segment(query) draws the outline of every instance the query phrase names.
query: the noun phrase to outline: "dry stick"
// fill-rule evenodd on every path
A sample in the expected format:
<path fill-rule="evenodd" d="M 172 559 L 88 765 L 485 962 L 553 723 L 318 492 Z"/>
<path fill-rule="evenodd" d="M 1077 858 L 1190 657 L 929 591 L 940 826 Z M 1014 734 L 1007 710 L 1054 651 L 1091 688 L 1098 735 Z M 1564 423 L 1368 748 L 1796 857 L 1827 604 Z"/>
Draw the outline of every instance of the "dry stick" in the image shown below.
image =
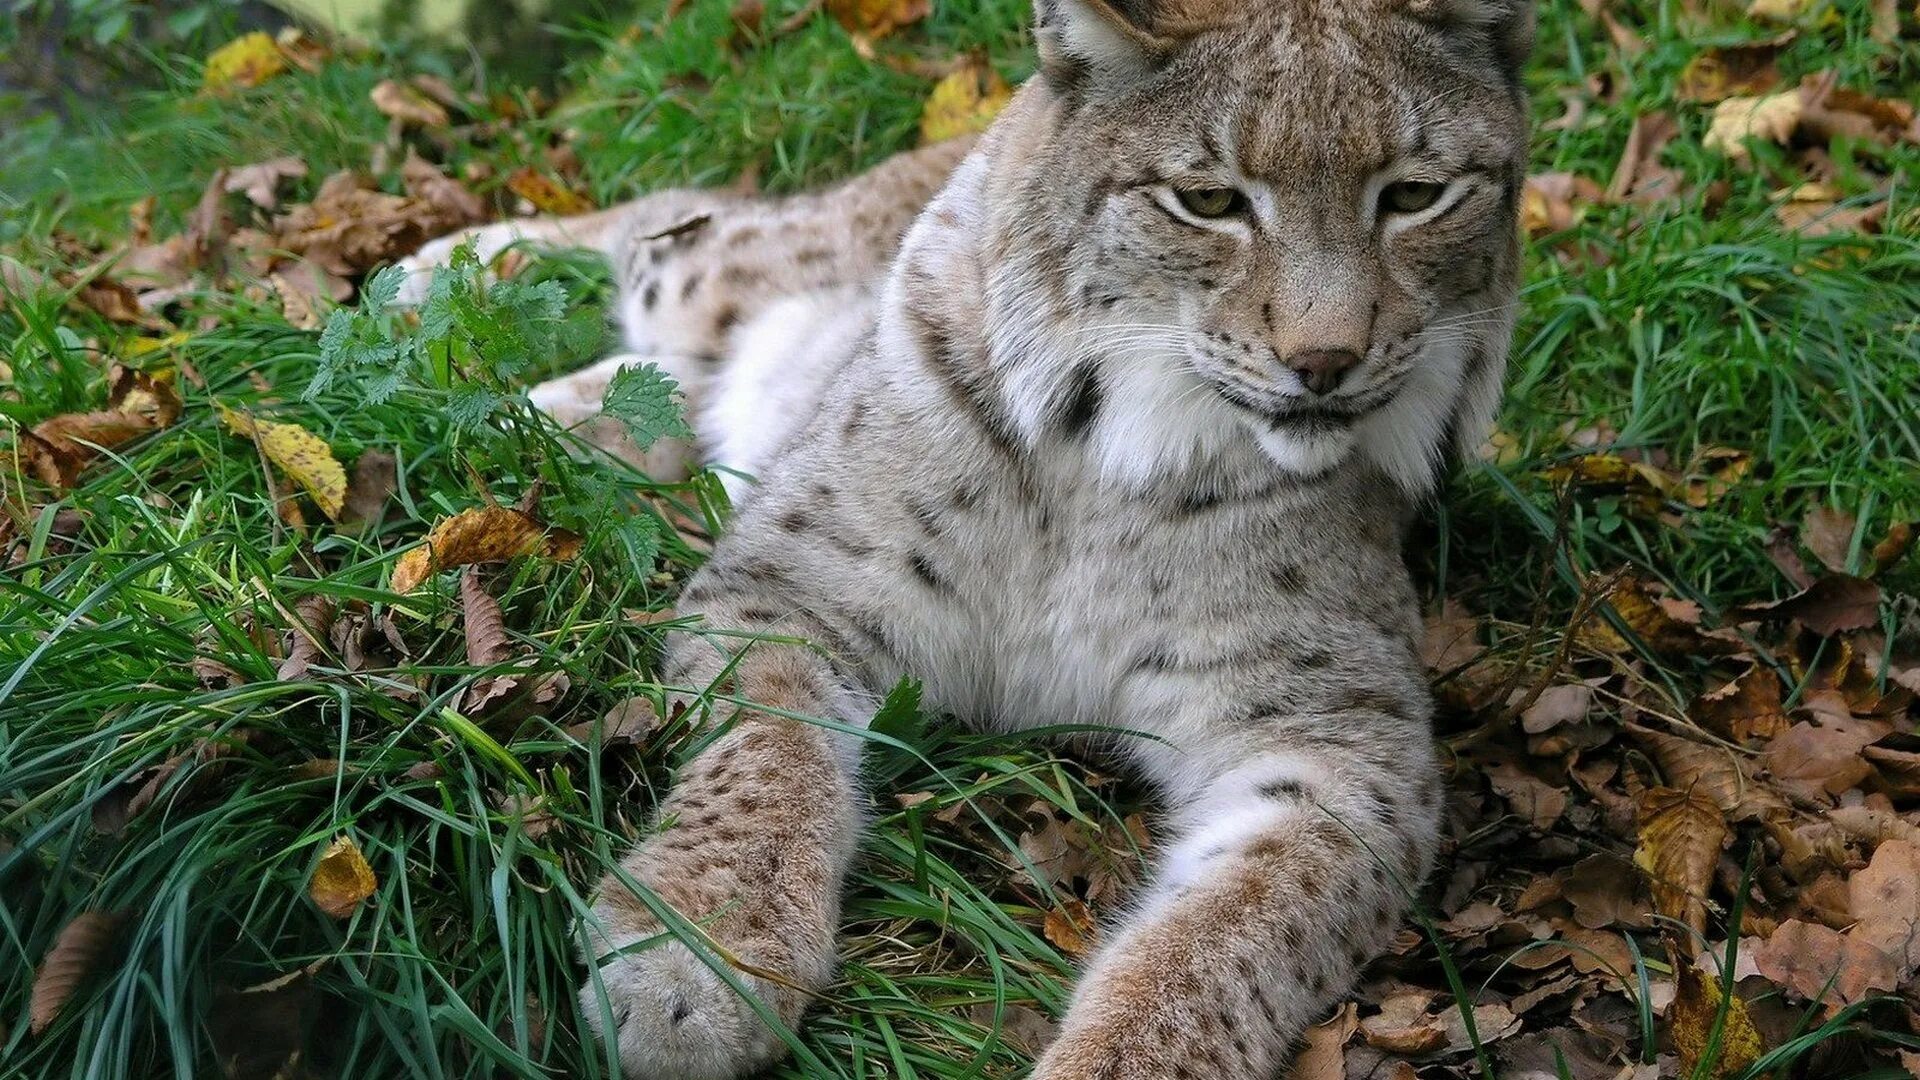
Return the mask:
<path fill-rule="evenodd" d="M 1572 503 L 1573 485 L 1569 483 L 1562 486 L 1556 508 L 1553 551 L 1546 562 L 1536 587 L 1535 603 L 1519 653 L 1520 661 L 1513 666 L 1491 701 L 1505 703 L 1517 687 L 1525 671 L 1525 667 L 1545 630 L 1546 621 L 1549 615 L 1549 591 L 1555 568 L 1555 557 L 1564 552 L 1572 564 L 1571 546 L 1567 544 L 1567 532 Z M 1518 715 L 1521 710 L 1508 710 L 1508 720 Z"/>
<path fill-rule="evenodd" d="M 1550 665 L 1515 709 L 1515 713 L 1523 713 L 1534 705 L 1550 686 L 1557 675 L 1569 662 L 1579 633 L 1596 612 L 1600 604 L 1607 601 L 1627 575 L 1627 569 L 1622 567 L 1599 579 L 1588 578 L 1583 580 L 1581 595 L 1568 629 L 1563 636 Z"/>

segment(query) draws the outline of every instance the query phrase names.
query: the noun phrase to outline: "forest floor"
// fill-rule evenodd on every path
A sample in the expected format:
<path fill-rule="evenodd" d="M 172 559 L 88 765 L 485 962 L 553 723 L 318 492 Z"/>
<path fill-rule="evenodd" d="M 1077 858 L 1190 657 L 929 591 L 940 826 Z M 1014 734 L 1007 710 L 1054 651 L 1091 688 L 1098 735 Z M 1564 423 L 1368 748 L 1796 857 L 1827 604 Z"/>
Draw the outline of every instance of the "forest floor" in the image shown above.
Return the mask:
<path fill-rule="evenodd" d="M 168 87 L 89 121 L 36 120 L 0 131 L 0 914 L 0 988 L 0 1072 L 25 1076 L 610 1076 L 606 1050 L 582 1039 L 575 930 L 585 890 L 636 836 L 691 740 L 684 718 L 662 716 L 653 661 L 677 591 L 727 520 L 714 479 L 659 486 L 532 413 L 521 390 L 606 348 L 607 271 L 588 257 L 515 258 L 509 282 L 448 290 L 419 318 L 383 307 L 378 268 L 431 235 L 498 216 L 603 205 L 666 185 L 746 185 L 778 193 L 825 182 L 989 114 L 1001 90 L 1032 72 L 1025 0 L 848 5 L 850 26 L 799 0 L 695 0 L 625 29 L 585 29 L 557 95 L 490 84 L 456 57 L 286 37 L 154 62 Z M 1295 1078 L 1920 1077 L 1920 964 L 1920 571 L 1908 554 L 1920 508 L 1919 14 L 1907 2 L 1551 0 L 1542 4 L 1525 307 L 1500 428 L 1427 516 L 1415 547 L 1452 796 L 1446 855 L 1412 924 L 1346 1007 L 1309 1037 Z M 846 902 L 844 966 L 774 1077 L 1016 1077 L 1053 1032 L 1078 962 L 1153 859 L 1158 820 L 1128 778 L 1034 738 L 974 737 L 923 714 L 903 687 L 877 725 L 867 762 L 874 822 Z M 674 422 L 664 386 L 634 378 L 611 405 L 643 434 Z"/>

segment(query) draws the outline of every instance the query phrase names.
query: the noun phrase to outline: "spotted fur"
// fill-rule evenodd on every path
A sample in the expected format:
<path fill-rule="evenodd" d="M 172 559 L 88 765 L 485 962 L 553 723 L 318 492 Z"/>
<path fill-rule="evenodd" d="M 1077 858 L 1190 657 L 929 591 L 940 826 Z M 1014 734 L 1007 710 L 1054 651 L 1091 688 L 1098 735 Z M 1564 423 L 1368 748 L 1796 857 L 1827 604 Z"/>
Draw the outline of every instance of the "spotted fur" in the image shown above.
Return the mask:
<path fill-rule="evenodd" d="M 840 887 L 858 842 L 858 739 L 788 717 L 811 714 L 858 728 L 901 676 L 921 678 L 932 706 L 991 730 L 1082 723 L 1149 735 L 1112 737 L 1165 800 L 1164 856 L 1151 888 L 1107 935 L 1035 1076 L 1047 1080 L 1269 1079 L 1303 1028 L 1341 995 L 1392 933 L 1435 852 L 1441 796 L 1402 537 L 1417 503 L 1432 492 L 1446 454 L 1481 438 L 1499 392 L 1517 289 L 1516 206 L 1527 139 L 1518 69 L 1532 35 L 1526 0 L 1037 0 L 1043 68 L 977 146 L 925 150 L 819 197 L 775 202 L 672 192 L 635 203 L 608 249 L 622 275 L 628 347 L 679 376 L 693 400 L 705 456 L 744 473 L 737 520 L 681 600 L 709 626 L 814 641 L 817 649 L 697 632 L 671 641 L 661 678 L 688 691 L 711 688 L 706 715 L 717 737 L 680 774 L 651 835 L 598 894 L 586 1010 L 635 1080 L 726 1080 L 777 1061 L 785 1046 L 704 962 L 675 942 L 624 881 L 637 880 L 725 949 L 740 980 L 790 1026 L 831 978 Z M 557 414 L 584 421 L 611 366 L 536 392 Z M 1405 180 L 1445 186 L 1429 207 L 1388 215 L 1382 191 Z M 1203 218 L 1180 195 L 1198 187 L 1239 192 L 1236 214 Z"/>

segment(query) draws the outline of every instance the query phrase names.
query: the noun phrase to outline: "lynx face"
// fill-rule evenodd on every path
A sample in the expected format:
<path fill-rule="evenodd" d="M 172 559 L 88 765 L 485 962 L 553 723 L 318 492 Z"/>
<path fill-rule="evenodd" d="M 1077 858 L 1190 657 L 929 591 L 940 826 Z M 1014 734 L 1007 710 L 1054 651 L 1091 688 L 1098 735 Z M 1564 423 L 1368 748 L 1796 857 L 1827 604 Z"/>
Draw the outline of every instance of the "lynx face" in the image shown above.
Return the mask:
<path fill-rule="evenodd" d="M 1188 401 L 1204 392 L 1225 405 L 1211 420 L 1242 426 L 1283 467 L 1309 475 L 1325 472 L 1362 447 L 1407 488 L 1424 490 L 1448 438 L 1478 442 L 1496 399 L 1517 276 L 1517 204 L 1527 150 L 1525 104 L 1516 76 L 1532 30 L 1525 1 L 1273 0 L 1136 4 L 1134 13 L 1094 0 L 1058 0 L 1050 24 L 1048 78 L 1058 95 L 1056 125 L 1026 195 L 1070 210 L 1074 227 L 1055 234 L 1078 284 L 1074 314 L 1091 340 L 1150 354 Z"/>

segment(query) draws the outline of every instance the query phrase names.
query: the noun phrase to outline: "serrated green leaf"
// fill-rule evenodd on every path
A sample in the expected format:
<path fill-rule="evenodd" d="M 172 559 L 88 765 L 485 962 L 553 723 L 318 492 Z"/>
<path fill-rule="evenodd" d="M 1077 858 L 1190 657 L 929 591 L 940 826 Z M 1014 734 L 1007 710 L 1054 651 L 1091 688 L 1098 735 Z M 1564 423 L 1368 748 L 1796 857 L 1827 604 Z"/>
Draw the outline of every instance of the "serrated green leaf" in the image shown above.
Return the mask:
<path fill-rule="evenodd" d="M 663 438 L 689 438 L 693 433 L 687 424 L 679 401 L 677 384 L 654 364 L 622 368 L 609 383 L 603 399 L 603 412 L 622 421 L 636 444 L 644 451 Z"/>

